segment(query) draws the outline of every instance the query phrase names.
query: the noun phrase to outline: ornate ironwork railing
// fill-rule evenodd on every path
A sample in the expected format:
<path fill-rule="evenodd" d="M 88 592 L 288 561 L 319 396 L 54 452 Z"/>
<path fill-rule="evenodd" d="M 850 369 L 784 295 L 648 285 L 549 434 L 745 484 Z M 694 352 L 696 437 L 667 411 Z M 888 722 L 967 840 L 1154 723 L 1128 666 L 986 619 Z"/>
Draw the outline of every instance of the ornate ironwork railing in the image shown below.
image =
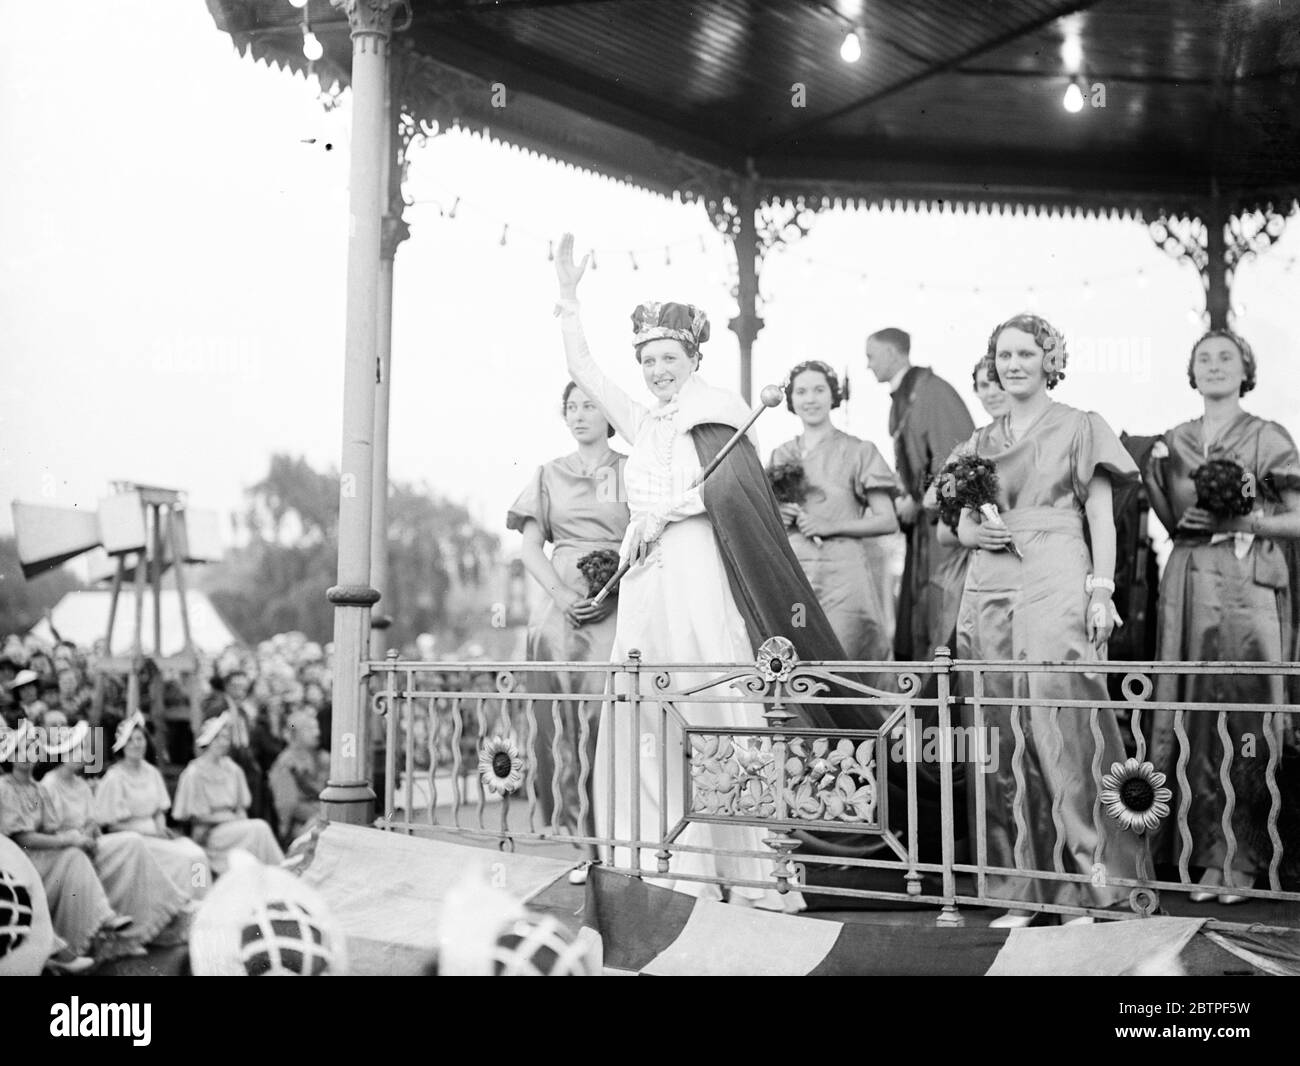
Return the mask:
<path fill-rule="evenodd" d="M 459 833 L 501 841 L 560 841 L 592 849 L 610 867 L 632 875 L 724 886 L 934 904 L 939 924 L 960 924 L 962 906 L 994 906 L 1111 918 L 1154 914 L 1161 892 L 1194 890 L 1193 865 L 1231 870 L 1254 863 L 1268 885 L 1218 889 L 1240 896 L 1300 902 L 1290 870 L 1300 866 L 1300 843 L 1289 855 L 1283 835 L 1294 835 L 1300 812 L 1283 798 L 1295 744 L 1298 704 L 1154 700 L 1160 689 L 1198 677 L 1258 675 L 1275 695 L 1300 680 L 1300 663 L 977 662 L 952 660 L 942 648 L 931 663 L 800 662 L 783 638 L 772 638 L 752 664 L 644 663 L 636 653 L 621 663 L 426 662 L 389 659 L 370 662 L 373 711 L 385 721 L 382 828 L 409 833 Z M 1119 699 L 1069 699 L 1071 674 L 1116 678 Z M 1160 879 L 1150 848 L 1153 830 L 1173 835 L 1175 879 Z M 1172 782 L 1150 764 L 1153 719 L 1159 714 Z M 1218 768 L 1212 818 L 1199 794 L 1207 758 Z M 1208 817 L 1218 841 L 1212 863 L 1199 852 Z M 1124 752 L 1103 751 L 1117 724 L 1123 726 Z M 1030 677 L 1051 679 L 1046 695 L 1033 696 Z M 1096 903 L 1098 887 L 1121 899 L 1119 906 Z M 1077 855 L 1080 840 L 1092 840 L 1091 863 Z"/>

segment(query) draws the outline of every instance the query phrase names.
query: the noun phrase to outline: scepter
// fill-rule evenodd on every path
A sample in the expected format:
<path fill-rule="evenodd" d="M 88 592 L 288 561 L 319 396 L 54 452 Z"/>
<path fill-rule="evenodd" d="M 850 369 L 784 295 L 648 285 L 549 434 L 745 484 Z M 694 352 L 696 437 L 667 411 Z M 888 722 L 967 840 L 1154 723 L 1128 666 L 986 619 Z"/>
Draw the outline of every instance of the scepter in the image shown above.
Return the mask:
<path fill-rule="evenodd" d="M 784 392 L 779 386 L 770 385 L 762 389 L 760 396 L 761 402 L 755 406 L 746 421 L 719 450 L 717 454 L 691 483 L 687 491 L 696 488 L 708 478 L 745 435 L 765 409 L 778 406 L 784 398 Z M 614 574 L 591 601 L 593 606 L 601 604 L 630 567 L 630 561 L 622 561 Z"/>

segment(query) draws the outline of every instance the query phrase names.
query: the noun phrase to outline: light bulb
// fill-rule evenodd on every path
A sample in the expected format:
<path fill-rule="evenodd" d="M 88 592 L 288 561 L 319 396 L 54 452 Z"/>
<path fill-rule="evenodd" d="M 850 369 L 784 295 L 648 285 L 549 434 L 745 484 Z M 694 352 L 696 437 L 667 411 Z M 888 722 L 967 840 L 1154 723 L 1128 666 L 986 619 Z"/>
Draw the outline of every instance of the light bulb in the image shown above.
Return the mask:
<path fill-rule="evenodd" d="M 1084 103 L 1083 94 L 1077 83 L 1071 82 L 1064 94 L 1063 101 L 1063 105 L 1066 111 L 1072 113 L 1078 113 L 1083 109 Z"/>
<path fill-rule="evenodd" d="M 303 54 L 310 61 L 316 61 L 322 58 L 324 51 L 323 47 L 315 34 L 310 31 L 306 31 L 303 36 Z"/>
<path fill-rule="evenodd" d="M 289 0 L 289 1 L 293 7 L 300 9 L 306 6 L 309 0 Z"/>
<path fill-rule="evenodd" d="M 846 35 L 840 50 L 840 54 L 843 61 L 850 63 L 856 62 L 861 58 L 862 50 L 859 33 L 855 30 Z"/>

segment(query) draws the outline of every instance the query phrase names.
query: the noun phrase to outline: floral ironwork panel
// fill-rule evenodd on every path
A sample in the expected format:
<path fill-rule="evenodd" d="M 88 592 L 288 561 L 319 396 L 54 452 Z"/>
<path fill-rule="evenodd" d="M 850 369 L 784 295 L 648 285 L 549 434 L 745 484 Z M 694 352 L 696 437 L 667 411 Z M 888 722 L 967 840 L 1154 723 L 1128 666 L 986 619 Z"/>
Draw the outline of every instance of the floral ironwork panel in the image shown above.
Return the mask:
<path fill-rule="evenodd" d="M 777 767 L 772 737 L 706 733 L 693 733 L 690 738 L 691 816 L 775 819 L 777 786 L 783 787 L 787 821 L 824 822 L 870 826 L 879 822 L 876 751 L 878 738 L 793 737 L 786 742 L 784 765 Z"/>

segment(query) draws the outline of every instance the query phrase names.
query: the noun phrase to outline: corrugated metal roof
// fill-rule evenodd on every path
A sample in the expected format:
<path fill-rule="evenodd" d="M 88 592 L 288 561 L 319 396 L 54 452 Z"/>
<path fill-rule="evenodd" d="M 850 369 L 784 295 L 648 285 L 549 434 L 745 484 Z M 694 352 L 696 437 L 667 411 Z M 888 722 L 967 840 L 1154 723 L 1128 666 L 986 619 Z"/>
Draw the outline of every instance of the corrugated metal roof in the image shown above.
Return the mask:
<path fill-rule="evenodd" d="M 753 169 L 767 195 L 837 195 L 875 203 L 894 197 L 1148 211 L 1183 209 L 1217 184 L 1229 203 L 1290 202 L 1300 188 L 1300 16 L 1294 5 L 1235 0 L 722 0 L 413 0 L 413 23 L 397 44 L 444 73 L 460 72 L 453 107 L 428 90 L 405 101 L 421 117 L 433 114 L 544 154 L 661 192 L 685 191 Z M 300 13 L 285 0 L 206 0 L 217 24 L 246 53 L 302 71 Z M 315 67 L 325 83 L 347 80 L 351 50 L 345 19 L 327 0 L 311 0 L 307 10 L 327 55 Z M 1083 84 L 1104 86 L 1105 106 L 1067 115 L 1060 103 L 1069 79 L 1061 53 L 1067 35 L 1080 43 Z M 838 46 L 853 23 L 865 27 L 865 54 L 855 65 L 841 62 Z M 507 107 L 491 106 L 491 84 L 507 87 Z M 806 89 L 806 107 L 792 106 L 794 84 Z"/>

